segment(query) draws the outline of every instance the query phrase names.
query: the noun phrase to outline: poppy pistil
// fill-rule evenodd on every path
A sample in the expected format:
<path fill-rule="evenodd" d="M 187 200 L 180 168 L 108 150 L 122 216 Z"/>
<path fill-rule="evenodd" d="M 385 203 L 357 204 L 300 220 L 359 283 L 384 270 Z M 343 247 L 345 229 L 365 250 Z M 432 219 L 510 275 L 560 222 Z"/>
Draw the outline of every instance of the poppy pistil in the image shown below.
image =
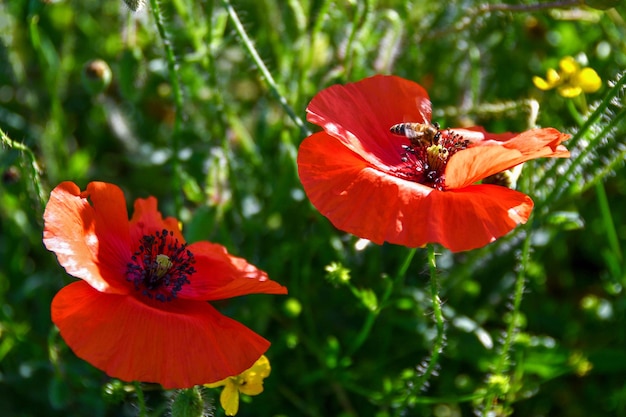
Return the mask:
<path fill-rule="evenodd" d="M 153 235 L 145 235 L 141 238 L 139 248 L 131 257 L 132 262 L 127 263 L 126 279 L 134 284 L 135 290 L 141 291 L 143 296 L 163 302 L 173 300 L 184 285 L 190 283 L 189 277 L 196 272 L 193 266 L 195 262 L 194 256 L 187 248 L 187 244 L 180 244 L 173 232 L 163 229 L 162 231 L 158 231 Z"/>
<path fill-rule="evenodd" d="M 420 144 L 402 145 L 404 151 L 400 156 L 403 165 L 398 169 L 393 171 L 394 174 L 401 178 L 416 182 L 441 190 L 445 189 L 445 168 L 450 157 L 459 151 L 467 148 L 470 142 L 462 136 L 448 129 L 438 131 L 432 144 Z"/>

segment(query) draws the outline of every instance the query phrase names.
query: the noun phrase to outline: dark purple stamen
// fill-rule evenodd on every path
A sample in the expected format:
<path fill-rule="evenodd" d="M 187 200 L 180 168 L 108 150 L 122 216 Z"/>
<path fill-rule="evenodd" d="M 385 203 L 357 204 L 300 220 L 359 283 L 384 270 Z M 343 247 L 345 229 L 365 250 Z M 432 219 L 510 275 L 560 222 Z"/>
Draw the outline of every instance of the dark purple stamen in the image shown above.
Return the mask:
<path fill-rule="evenodd" d="M 131 261 L 127 265 L 126 279 L 134 284 L 135 290 L 139 291 L 148 298 L 163 302 L 173 300 L 184 285 L 190 283 L 189 277 L 196 272 L 193 266 L 195 262 L 194 256 L 187 248 L 187 244 L 180 244 L 173 232 L 163 229 L 162 231 L 158 231 L 153 235 L 145 235 L 141 238 L 139 248 L 132 256 Z"/>
<path fill-rule="evenodd" d="M 467 148 L 470 142 L 449 129 L 438 131 L 435 143 L 429 146 L 425 145 L 418 146 L 402 145 L 403 151 L 400 156 L 402 164 L 395 169 L 392 173 L 400 178 L 420 183 L 435 189 L 441 190 L 445 189 L 445 168 L 450 157 L 459 151 Z"/>

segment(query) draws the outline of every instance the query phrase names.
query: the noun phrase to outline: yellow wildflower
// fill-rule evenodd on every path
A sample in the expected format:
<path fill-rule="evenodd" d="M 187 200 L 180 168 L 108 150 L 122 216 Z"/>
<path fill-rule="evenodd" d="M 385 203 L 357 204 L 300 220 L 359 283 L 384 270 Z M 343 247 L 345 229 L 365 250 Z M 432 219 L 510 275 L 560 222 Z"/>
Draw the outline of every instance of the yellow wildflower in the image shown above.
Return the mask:
<path fill-rule="evenodd" d="M 568 98 L 576 97 L 582 93 L 593 93 L 600 89 L 602 82 L 596 71 L 591 68 L 581 68 L 579 63 L 571 56 L 566 56 L 559 63 L 559 69 L 558 73 L 555 69 L 548 69 L 545 79 L 537 76 L 533 77 L 533 82 L 537 88 L 545 91 L 555 88 L 561 96 Z"/>
<path fill-rule="evenodd" d="M 220 398 L 220 403 L 227 416 L 235 416 L 238 411 L 239 405 L 239 392 L 252 396 L 260 394 L 263 390 L 263 381 L 270 373 L 271 369 L 269 361 L 267 357 L 263 355 L 256 361 L 252 367 L 237 376 L 232 376 L 220 381 L 209 384 L 205 384 L 206 387 L 213 388 L 224 386 Z"/>

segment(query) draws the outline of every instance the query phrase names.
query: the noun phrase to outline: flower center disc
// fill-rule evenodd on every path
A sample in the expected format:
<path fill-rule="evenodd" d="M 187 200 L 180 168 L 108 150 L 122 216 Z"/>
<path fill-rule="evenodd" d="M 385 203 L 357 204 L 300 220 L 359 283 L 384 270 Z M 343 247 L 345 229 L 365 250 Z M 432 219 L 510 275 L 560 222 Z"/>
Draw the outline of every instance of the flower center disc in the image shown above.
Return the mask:
<path fill-rule="evenodd" d="M 173 232 L 164 229 L 153 234 L 155 235 L 145 235 L 141 238 L 138 250 L 132 255 L 131 260 L 127 265 L 126 280 L 133 283 L 135 289 L 148 298 L 163 302 L 174 300 L 184 285 L 190 283 L 189 276 L 196 272 L 193 266 L 195 262 L 194 256 L 187 248 L 187 244 L 180 244 Z"/>
<path fill-rule="evenodd" d="M 430 141 L 420 141 L 412 139 L 407 135 L 411 140 L 411 145 L 403 145 L 404 152 L 400 155 L 402 164 L 392 173 L 400 178 L 422 184 L 435 189 L 441 190 L 445 189 L 445 168 L 451 156 L 457 152 L 468 147 L 469 141 L 449 129 L 439 130 L 437 125 L 433 125 L 437 128 L 437 132 Z"/>

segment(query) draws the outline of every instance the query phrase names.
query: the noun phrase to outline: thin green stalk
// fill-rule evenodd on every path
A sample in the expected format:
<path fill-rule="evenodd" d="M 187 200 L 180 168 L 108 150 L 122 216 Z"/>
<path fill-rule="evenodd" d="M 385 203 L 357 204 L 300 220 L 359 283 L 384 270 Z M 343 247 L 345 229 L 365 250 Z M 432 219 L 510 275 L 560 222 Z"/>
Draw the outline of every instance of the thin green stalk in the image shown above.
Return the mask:
<path fill-rule="evenodd" d="M 8 137 L 4 131 L 0 127 L 0 139 L 2 144 L 10 148 L 18 150 L 25 154 L 31 162 L 28 165 L 35 190 L 41 209 L 45 208 L 46 198 L 41 181 L 41 170 L 37 162 L 35 155 L 29 147 L 21 143 L 14 141 Z"/>
<path fill-rule="evenodd" d="M 387 287 L 380 300 L 376 309 L 369 312 L 361 329 L 348 350 L 346 356 L 349 357 L 353 355 L 362 345 L 368 337 L 377 318 L 385 307 L 387 306 L 387 302 L 393 292 L 393 289 L 398 287 L 404 280 L 406 273 L 417 250 L 416 248 L 412 248 L 408 253 L 393 281 L 389 282 Z"/>
<path fill-rule="evenodd" d="M 431 357 L 427 368 L 424 374 L 424 381 L 426 381 L 437 365 L 438 363 L 439 356 L 443 348 L 445 334 L 444 333 L 444 323 L 441 305 L 441 301 L 439 297 L 439 290 L 438 273 L 436 265 L 436 257 L 434 245 L 428 245 L 428 260 L 430 276 L 430 284 L 431 302 L 433 310 L 433 314 L 437 331 L 435 340 L 432 351 Z"/>
<path fill-rule="evenodd" d="M 241 22 L 236 11 L 232 6 L 229 0 L 221 0 L 245 48 L 248 52 L 262 74 L 270 89 L 277 98 L 280 104 L 291 119 L 300 128 L 302 136 L 307 136 L 312 133 L 305 125 L 288 103 L 286 99 L 280 92 L 276 82 L 258 53 Z"/>
<path fill-rule="evenodd" d="M 530 257 L 531 243 L 531 236 L 529 232 L 525 239 L 520 260 L 520 266 L 519 271 L 516 277 L 511 314 L 504 339 L 499 352 L 496 363 L 493 369 L 492 375 L 497 376 L 507 372 L 509 364 L 509 357 L 513 341 L 518 328 L 518 318 L 523 295 L 526 278 L 525 274 Z M 489 392 L 485 399 L 485 407 L 483 411 L 483 417 L 488 417 L 492 406 L 497 396 L 495 392 Z"/>
<path fill-rule="evenodd" d="M 353 57 L 353 46 L 357 34 L 367 19 L 369 13 L 373 8 L 372 0 L 368 0 L 364 2 L 356 2 L 357 11 L 353 20 L 351 29 L 346 46 L 345 53 L 345 59 L 346 63 L 345 68 L 346 77 L 349 78 L 352 67 Z"/>
<path fill-rule="evenodd" d="M 436 254 L 434 244 L 427 245 L 428 251 L 428 261 L 430 276 L 430 289 L 431 303 L 433 311 L 433 317 L 435 322 L 436 334 L 430 356 L 427 360 L 427 364 L 423 372 L 420 376 L 416 385 L 417 390 L 422 389 L 437 367 L 440 355 L 443 350 L 445 341 L 445 334 L 444 321 L 439 294 L 439 288 L 438 273 L 436 265 Z"/>
<path fill-rule="evenodd" d="M 579 127 L 584 125 L 584 119 L 582 115 L 579 112 L 573 100 L 569 99 L 570 100 L 566 100 L 566 105 L 570 114 L 574 119 Z"/>
<path fill-rule="evenodd" d="M 313 69 L 313 63 L 317 53 L 316 46 L 318 43 L 317 39 L 322 31 L 322 27 L 324 20 L 328 15 L 332 0 L 323 0 L 317 12 L 314 16 L 311 16 L 312 21 L 312 25 L 309 36 L 309 43 L 310 47 L 304 53 L 304 61 L 301 66 L 302 70 L 300 73 L 299 88 L 306 90 L 308 82 L 310 82 Z M 301 91 L 299 91 L 297 95 L 301 96 Z"/>
<path fill-rule="evenodd" d="M 132 383 L 134 384 L 135 392 L 137 399 L 138 417 L 147 417 L 147 409 L 143 392 L 141 385 L 142 384 L 136 381 Z"/>
<path fill-rule="evenodd" d="M 180 166 L 179 156 L 180 144 L 180 130 L 182 125 L 183 115 L 182 111 L 183 103 L 182 94 L 180 85 L 178 68 L 172 46 L 165 29 L 163 14 L 160 7 L 159 0 L 150 0 L 150 6 L 158 31 L 160 37 L 164 47 L 168 68 L 171 87 L 174 100 L 175 111 L 171 145 L 172 151 L 173 190 L 182 190 L 182 180 L 179 172 Z M 179 193 L 174 193 L 174 201 L 177 214 L 182 210 L 182 195 Z"/>
<path fill-rule="evenodd" d="M 608 200 L 603 183 L 598 181 L 595 185 L 596 194 L 604 227 L 610 247 L 621 263 L 622 257 L 622 253 L 610 208 Z"/>

